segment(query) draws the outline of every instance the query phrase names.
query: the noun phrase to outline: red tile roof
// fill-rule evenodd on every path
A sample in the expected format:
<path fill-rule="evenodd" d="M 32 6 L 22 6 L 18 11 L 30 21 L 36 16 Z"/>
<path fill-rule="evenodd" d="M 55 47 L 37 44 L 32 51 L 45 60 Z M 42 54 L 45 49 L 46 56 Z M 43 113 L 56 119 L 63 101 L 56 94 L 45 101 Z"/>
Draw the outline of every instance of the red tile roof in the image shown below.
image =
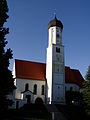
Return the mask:
<path fill-rule="evenodd" d="M 16 78 L 28 79 L 37 80 L 45 80 L 46 70 L 46 64 L 42 63 L 33 62 L 29 61 L 19 60 L 15 60 L 15 66 Z"/>
<path fill-rule="evenodd" d="M 72 69 L 69 67 L 65 67 L 65 83 L 74 83 L 81 87 L 82 87 L 82 85 L 84 81 L 84 80 L 79 70 L 73 69 Z"/>
<path fill-rule="evenodd" d="M 44 63 L 33 62 L 29 61 L 21 60 L 15 60 L 15 66 L 16 78 L 28 79 L 35 80 L 40 80 L 44 81 L 46 77 L 46 64 Z M 81 87 L 84 80 L 82 76 L 79 71 L 79 70 L 74 69 L 70 69 L 70 67 L 65 67 L 65 82 L 68 83 L 74 83 Z"/>

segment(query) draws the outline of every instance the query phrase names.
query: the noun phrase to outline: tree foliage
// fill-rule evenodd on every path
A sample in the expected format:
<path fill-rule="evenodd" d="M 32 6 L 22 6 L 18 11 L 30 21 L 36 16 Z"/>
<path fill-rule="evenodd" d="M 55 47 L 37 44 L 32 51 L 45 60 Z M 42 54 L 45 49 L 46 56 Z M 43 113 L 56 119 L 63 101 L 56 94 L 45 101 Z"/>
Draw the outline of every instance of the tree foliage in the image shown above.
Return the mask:
<path fill-rule="evenodd" d="M 0 109 L 4 108 L 3 109 L 7 107 L 9 101 L 7 99 L 7 95 L 12 92 L 15 87 L 14 86 L 14 82 L 11 71 L 10 71 L 8 67 L 9 67 L 10 58 L 11 60 L 12 58 L 12 50 L 10 48 L 5 50 L 5 48 L 8 42 L 7 41 L 5 36 L 9 33 L 9 28 L 6 28 L 4 25 L 5 21 L 6 23 L 8 18 L 9 17 L 7 13 L 8 13 L 8 9 L 7 2 L 6 0 L 0 0 Z"/>
<path fill-rule="evenodd" d="M 66 104 L 79 104 L 78 105 L 82 104 L 82 93 L 81 93 L 77 91 L 66 91 Z M 73 103 L 73 102 L 74 102 L 75 103 Z"/>
<path fill-rule="evenodd" d="M 90 67 L 89 65 L 88 70 L 86 74 L 85 79 L 86 79 L 83 85 L 83 98 L 85 105 L 85 109 L 88 115 L 90 115 Z"/>
<path fill-rule="evenodd" d="M 89 65 L 88 70 L 86 74 L 85 79 L 88 81 L 90 81 L 90 67 Z"/>

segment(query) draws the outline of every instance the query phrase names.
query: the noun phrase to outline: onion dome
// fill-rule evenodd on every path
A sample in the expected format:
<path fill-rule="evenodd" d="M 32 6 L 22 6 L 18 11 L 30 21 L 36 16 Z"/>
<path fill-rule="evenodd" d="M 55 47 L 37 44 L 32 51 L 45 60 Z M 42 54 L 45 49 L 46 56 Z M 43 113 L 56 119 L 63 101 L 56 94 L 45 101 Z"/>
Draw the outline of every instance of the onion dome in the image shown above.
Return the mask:
<path fill-rule="evenodd" d="M 61 21 L 56 18 L 56 14 L 55 17 L 55 18 L 49 22 L 48 26 L 48 30 L 50 27 L 56 26 L 61 28 L 62 29 L 63 29 L 63 25 Z"/>

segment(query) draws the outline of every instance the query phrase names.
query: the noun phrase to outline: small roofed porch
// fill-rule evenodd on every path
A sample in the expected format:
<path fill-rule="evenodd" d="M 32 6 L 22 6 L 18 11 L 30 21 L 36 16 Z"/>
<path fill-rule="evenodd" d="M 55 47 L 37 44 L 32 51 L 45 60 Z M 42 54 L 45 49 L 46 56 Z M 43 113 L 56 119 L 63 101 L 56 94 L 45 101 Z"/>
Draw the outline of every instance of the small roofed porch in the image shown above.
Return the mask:
<path fill-rule="evenodd" d="M 16 102 L 15 101 L 16 105 L 16 109 L 20 108 L 21 107 L 25 104 L 29 104 L 34 103 L 34 94 L 29 90 L 21 92 L 22 99 L 17 99 L 15 100 Z"/>

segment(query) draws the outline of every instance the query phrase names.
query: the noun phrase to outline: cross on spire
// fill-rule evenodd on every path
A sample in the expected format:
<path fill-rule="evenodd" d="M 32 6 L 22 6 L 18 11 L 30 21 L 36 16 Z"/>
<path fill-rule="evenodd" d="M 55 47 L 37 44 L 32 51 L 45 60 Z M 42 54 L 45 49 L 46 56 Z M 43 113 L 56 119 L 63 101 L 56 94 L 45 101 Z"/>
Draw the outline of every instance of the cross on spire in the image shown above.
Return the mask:
<path fill-rule="evenodd" d="M 56 19 L 56 8 L 54 11 L 54 16 Z"/>

